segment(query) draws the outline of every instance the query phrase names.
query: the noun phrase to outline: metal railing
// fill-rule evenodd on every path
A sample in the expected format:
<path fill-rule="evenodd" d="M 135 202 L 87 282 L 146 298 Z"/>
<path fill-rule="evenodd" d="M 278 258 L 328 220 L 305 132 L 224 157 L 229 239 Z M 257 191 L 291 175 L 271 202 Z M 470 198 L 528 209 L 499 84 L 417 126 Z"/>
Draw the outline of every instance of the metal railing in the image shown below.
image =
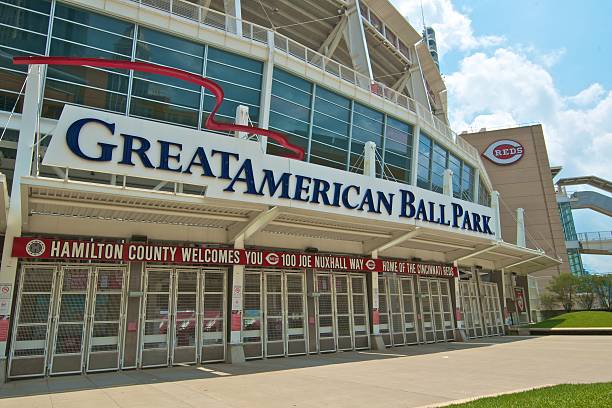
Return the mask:
<path fill-rule="evenodd" d="M 185 19 L 191 20 L 208 27 L 219 30 L 231 35 L 240 36 L 246 39 L 261 43 L 268 43 L 268 37 L 271 35 L 275 50 L 303 61 L 343 80 L 412 112 L 421 120 L 436 130 L 449 141 L 453 143 L 468 156 L 475 160 L 482 166 L 479 153 L 474 147 L 457 137 L 456 133 L 444 122 L 438 118 L 426 107 L 413 99 L 338 62 L 293 40 L 288 37 L 268 28 L 183 0 L 124 0 L 137 4 L 154 8 Z"/>
<path fill-rule="evenodd" d="M 579 241 L 607 241 L 612 240 L 612 231 L 598 231 L 594 232 L 589 232 L 577 233 L 577 237 Z"/>

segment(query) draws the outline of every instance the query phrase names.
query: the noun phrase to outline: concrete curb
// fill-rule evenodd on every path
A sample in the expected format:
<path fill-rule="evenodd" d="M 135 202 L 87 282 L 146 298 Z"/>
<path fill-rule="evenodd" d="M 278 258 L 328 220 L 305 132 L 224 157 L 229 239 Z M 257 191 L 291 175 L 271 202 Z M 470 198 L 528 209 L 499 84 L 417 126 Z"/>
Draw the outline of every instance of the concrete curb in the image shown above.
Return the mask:
<path fill-rule="evenodd" d="M 596 327 L 592 328 L 528 328 L 530 334 L 545 335 L 612 335 L 612 327 Z"/>

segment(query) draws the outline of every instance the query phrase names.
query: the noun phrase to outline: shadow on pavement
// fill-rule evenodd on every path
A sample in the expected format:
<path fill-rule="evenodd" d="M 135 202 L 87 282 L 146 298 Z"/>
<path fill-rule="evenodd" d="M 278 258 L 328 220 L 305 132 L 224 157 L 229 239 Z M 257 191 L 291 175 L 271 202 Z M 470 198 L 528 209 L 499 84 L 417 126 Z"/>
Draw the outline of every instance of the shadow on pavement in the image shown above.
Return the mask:
<path fill-rule="evenodd" d="M 466 342 L 454 342 L 395 347 L 380 351 L 369 350 L 315 354 L 307 356 L 282 357 L 248 361 L 243 364 L 216 363 L 201 365 L 187 365 L 161 368 L 139 369 L 77 375 L 69 375 L 41 378 L 14 380 L 0 386 L 0 399 L 64 392 L 69 392 L 114 387 L 153 384 L 168 382 L 208 379 L 254 374 L 268 372 L 299 369 L 329 365 L 411 357 L 485 347 L 532 339 L 535 336 L 506 336 L 476 339 Z M 406 360 L 408 365 L 410 360 Z"/>

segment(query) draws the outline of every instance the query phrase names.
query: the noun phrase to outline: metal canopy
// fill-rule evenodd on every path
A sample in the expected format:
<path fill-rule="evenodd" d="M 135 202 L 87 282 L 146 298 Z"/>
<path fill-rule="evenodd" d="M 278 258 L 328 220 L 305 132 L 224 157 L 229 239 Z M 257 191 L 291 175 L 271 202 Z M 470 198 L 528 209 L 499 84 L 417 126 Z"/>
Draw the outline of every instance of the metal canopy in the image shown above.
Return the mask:
<path fill-rule="evenodd" d="M 21 184 L 24 230 L 31 234 L 39 232 L 26 228 L 33 219 L 70 218 L 69 223 L 55 222 L 59 227 L 53 232 L 59 235 L 70 235 L 74 224 L 96 221 L 128 222 L 146 224 L 138 231 L 151 231 L 151 235 L 165 239 L 165 234 L 173 228 L 185 231 L 179 236 L 184 240 L 198 239 L 186 230 L 218 230 L 214 243 L 230 245 L 244 231 L 245 245 L 285 247 L 304 250 L 315 243 L 322 252 L 342 252 L 369 256 L 372 250 L 378 250 L 381 257 L 419 258 L 423 261 L 451 262 L 458 261 L 462 266 L 480 265 L 493 269 L 507 268 L 506 270 L 523 274 L 557 265 L 559 261 L 537 251 L 502 242 L 497 242 L 475 234 L 453 232 L 436 225 L 422 228 L 391 221 L 371 220 L 286 207 L 275 207 L 209 198 L 201 196 L 93 183 L 38 177 L 24 177 Z"/>

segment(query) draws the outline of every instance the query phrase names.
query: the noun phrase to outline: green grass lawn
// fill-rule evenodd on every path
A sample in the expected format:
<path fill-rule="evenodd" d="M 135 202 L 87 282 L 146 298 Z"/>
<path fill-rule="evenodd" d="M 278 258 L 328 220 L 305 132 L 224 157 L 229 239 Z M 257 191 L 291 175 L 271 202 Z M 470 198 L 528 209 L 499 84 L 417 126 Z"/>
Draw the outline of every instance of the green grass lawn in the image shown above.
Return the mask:
<path fill-rule="evenodd" d="M 612 383 L 598 383 L 594 384 L 566 384 L 543 388 L 522 392 L 494 397 L 484 398 L 461 404 L 457 404 L 451 405 L 451 407 L 472 408 L 486 408 L 490 407 L 499 408 L 509 407 L 516 408 L 521 407 L 532 408 L 543 408 L 552 407 L 556 408 L 567 407 L 575 408 L 580 407 L 606 407 L 608 408 L 612 406 Z"/>
<path fill-rule="evenodd" d="M 572 312 L 563 314 L 532 325 L 529 327 L 538 328 L 551 328 L 555 327 L 562 328 L 598 327 L 612 327 L 612 312 L 600 311 L 581 311 L 577 312 Z"/>

